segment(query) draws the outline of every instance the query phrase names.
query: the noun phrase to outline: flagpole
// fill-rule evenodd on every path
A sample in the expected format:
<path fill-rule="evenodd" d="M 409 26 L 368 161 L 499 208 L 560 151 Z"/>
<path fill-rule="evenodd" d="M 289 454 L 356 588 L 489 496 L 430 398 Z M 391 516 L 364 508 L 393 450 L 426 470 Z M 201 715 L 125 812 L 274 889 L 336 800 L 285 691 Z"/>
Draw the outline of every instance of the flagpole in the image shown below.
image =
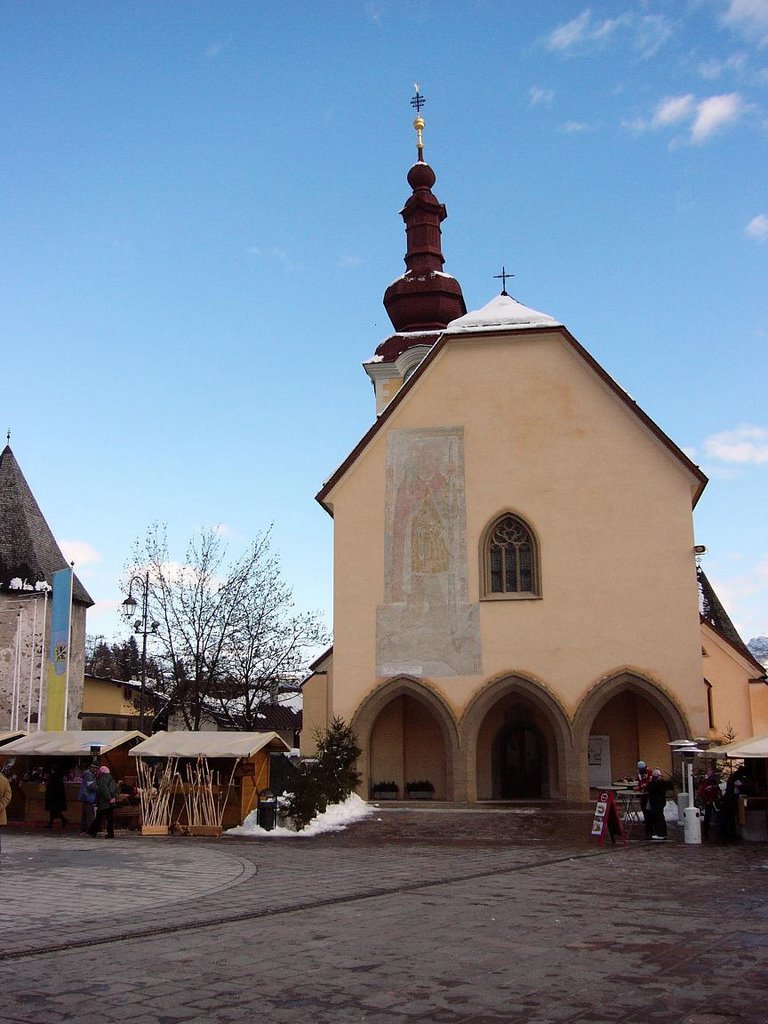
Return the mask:
<path fill-rule="evenodd" d="M 30 665 L 28 695 L 26 723 L 26 728 L 29 732 L 31 721 L 31 711 L 33 692 L 34 662 L 34 657 L 36 642 L 37 604 L 37 599 L 35 596 L 32 630 L 32 640 L 30 652 Z"/>
<path fill-rule="evenodd" d="M 42 717 L 42 706 L 45 668 L 47 664 L 47 660 L 46 656 L 47 652 L 46 629 L 47 612 L 48 590 L 44 590 L 44 604 L 41 643 L 41 654 L 38 705 L 37 732 L 41 730 Z"/>
<path fill-rule="evenodd" d="M 63 725 L 65 732 L 67 728 L 68 711 L 69 689 L 70 667 L 72 644 L 72 610 L 74 567 L 74 562 L 70 562 L 70 569 L 69 615 L 65 680 L 64 705 L 64 718 Z"/>

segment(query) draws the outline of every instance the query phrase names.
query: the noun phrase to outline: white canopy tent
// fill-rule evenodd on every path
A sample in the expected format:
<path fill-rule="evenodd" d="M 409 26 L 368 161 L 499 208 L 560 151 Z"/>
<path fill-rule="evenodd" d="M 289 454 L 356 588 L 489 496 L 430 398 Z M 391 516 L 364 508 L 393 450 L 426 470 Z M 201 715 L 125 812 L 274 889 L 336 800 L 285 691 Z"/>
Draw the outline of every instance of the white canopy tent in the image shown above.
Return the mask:
<path fill-rule="evenodd" d="M 0 746 L 18 738 L 24 735 L 24 732 L 20 730 L 12 730 L 10 731 L 0 731 Z"/>
<path fill-rule="evenodd" d="M 709 757 L 739 759 L 768 758 L 768 735 L 764 735 L 730 743 L 717 747 L 711 747 L 702 752 L 704 756 Z"/>
<path fill-rule="evenodd" d="M 249 758 L 261 750 L 288 751 L 289 747 L 276 732 L 230 732 L 196 731 L 174 731 L 172 732 L 159 732 L 135 746 L 129 752 L 131 756 L 139 757 L 182 758 L 194 758 L 200 756 L 211 758 Z"/>
<path fill-rule="evenodd" d="M 145 739 L 145 734 L 137 731 L 95 730 L 69 730 L 67 731 L 44 731 L 29 733 L 0 747 L 0 756 L 42 756 L 85 757 L 93 753 L 95 748 L 99 747 L 99 753 L 104 754 L 136 738 Z"/>

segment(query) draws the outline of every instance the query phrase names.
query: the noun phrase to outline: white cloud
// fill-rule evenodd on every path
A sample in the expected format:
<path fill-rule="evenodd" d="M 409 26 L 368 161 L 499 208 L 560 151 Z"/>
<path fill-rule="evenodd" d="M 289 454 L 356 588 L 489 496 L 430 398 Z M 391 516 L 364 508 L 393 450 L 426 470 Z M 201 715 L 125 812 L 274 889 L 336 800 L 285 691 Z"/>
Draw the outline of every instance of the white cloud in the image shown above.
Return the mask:
<path fill-rule="evenodd" d="M 370 21 L 377 25 L 382 24 L 382 12 L 380 6 L 375 3 L 368 3 L 365 9 L 368 17 Z"/>
<path fill-rule="evenodd" d="M 585 9 L 580 15 L 568 22 L 557 27 L 548 37 L 547 44 L 550 49 L 564 51 L 573 47 L 585 39 L 588 25 L 591 18 L 591 9 Z"/>
<path fill-rule="evenodd" d="M 586 8 L 578 16 L 556 27 L 547 37 L 546 44 L 549 49 L 563 53 L 569 53 L 579 49 L 605 45 L 609 40 L 621 34 L 629 38 L 630 44 L 645 58 L 652 57 L 672 35 L 671 27 L 662 15 L 641 15 L 632 9 L 612 19 L 593 20 L 591 8 Z"/>
<path fill-rule="evenodd" d="M 572 121 L 563 123 L 560 127 L 560 131 L 566 134 L 578 134 L 592 130 L 587 123 Z"/>
<path fill-rule="evenodd" d="M 692 142 L 699 143 L 704 142 L 713 134 L 725 126 L 736 121 L 744 110 L 744 104 L 741 96 L 735 93 L 709 97 L 698 104 L 696 116 L 691 131 Z"/>
<path fill-rule="evenodd" d="M 738 52 L 733 54 L 725 60 L 720 60 L 713 58 L 699 64 L 698 69 L 699 74 L 704 78 L 709 80 L 713 80 L 718 78 L 726 72 L 731 71 L 739 71 L 743 70 L 747 62 L 747 54 L 743 52 Z"/>
<path fill-rule="evenodd" d="M 760 241 L 764 241 L 768 240 L 768 215 L 761 213 L 750 220 L 745 229 L 745 233 L 750 237 Z"/>
<path fill-rule="evenodd" d="M 215 42 L 208 46 L 205 52 L 205 57 L 210 60 L 218 58 L 221 54 L 231 43 L 231 38 L 224 40 Z"/>
<path fill-rule="evenodd" d="M 695 144 L 702 144 L 723 128 L 737 121 L 748 108 L 739 92 L 712 96 L 699 100 L 691 93 L 683 95 L 668 97 L 659 102 L 650 120 L 642 118 L 623 122 L 623 127 L 637 131 L 666 128 L 677 125 L 685 124 L 690 126 L 690 141 Z"/>
<path fill-rule="evenodd" d="M 528 91 L 529 93 L 529 106 L 533 107 L 541 105 L 548 106 L 552 104 L 555 94 L 553 89 L 545 89 L 538 86 L 531 86 Z"/>
<path fill-rule="evenodd" d="M 89 543 L 85 541 L 69 540 L 60 540 L 58 544 L 68 562 L 75 562 L 75 571 L 85 566 L 102 561 L 102 555 Z"/>
<path fill-rule="evenodd" d="M 657 127 L 664 127 L 688 119 L 693 111 L 695 98 L 692 93 L 668 98 L 659 103 L 653 117 L 653 125 Z"/>
<path fill-rule="evenodd" d="M 728 612 L 741 636 L 746 640 L 758 635 L 768 635 L 768 616 L 766 612 L 768 592 L 768 559 L 763 559 L 741 574 L 727 579 L 718 578 L 716 573 L 707 573 L 717 594 Z"/>
<path fill-rule="evenodd" d="M 733 430 L 713 435 L 705 440 L 704 449 L 707 455 L 722 462 L 741 464 L 761 464 L 768 463 L 768 428 L 745 424 Z"/>
<path fill-rule="evenodd" d="M 756 43 L 761 47 L 768 45 L 768 0 L 729 0 L 727 9 L 723 17 L 722 21 L 745 38 Z"/>
<path fill-rule="evenodd" d="M 342 268 L 356 267 L 362 265 L 363 261 L 362 257 L 351 255 L 343 255 L 338 262 L 338 266 Z"/>

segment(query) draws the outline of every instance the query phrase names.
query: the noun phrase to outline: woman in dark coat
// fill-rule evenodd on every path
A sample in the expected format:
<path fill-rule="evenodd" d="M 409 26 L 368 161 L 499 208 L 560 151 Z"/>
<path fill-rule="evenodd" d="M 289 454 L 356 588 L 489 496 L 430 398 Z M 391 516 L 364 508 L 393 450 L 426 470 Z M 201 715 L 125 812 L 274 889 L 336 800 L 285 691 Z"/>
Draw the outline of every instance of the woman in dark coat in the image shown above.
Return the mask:
<path fill-rule="evenodd" d="M 63 772 L 57 764 L 50 771 L 45 782 L 45 807 L 49 815 L 48 828 L 52 828 L 55 819 L 60 818 L 63 830 L 67 826 L 68 820 L 64 813 L 67 809 L 67 803 Z"/>

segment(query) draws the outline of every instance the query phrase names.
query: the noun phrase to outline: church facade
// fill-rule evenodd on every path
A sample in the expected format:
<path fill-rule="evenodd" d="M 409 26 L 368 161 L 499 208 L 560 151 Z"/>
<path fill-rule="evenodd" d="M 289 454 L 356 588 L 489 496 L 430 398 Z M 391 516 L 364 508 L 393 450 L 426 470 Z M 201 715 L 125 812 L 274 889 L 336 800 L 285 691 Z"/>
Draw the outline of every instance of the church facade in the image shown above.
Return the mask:
<path fill-rule="evenodd" d="M 591 786 L 634 773 L 637 758 L 671 771 L 670 740 L 714 735 L 712 696 L 702 672 L 702 631 L 692 511 L 706 484 L 706 477 L 617 384 L 560 322 L 515 300 L 504 291 L 481 309 L 467 314 L 459 283 L 444 272 L 440 225 L 447 213 L 434 194 L 435 172 L 424 162 L 419 119 L 418 159 L 407 175 L 412 192 L 402 212 L 407 233 L 406 273 L 388 288 L 384 300 L 395 330 L 365 366 L 376 391 L 377 420 L 316 497 L 334 521 L 334 647 L 316 662 L 304 686 L 304 752 L 312 753 L 312 734 L 337 715 L 353 725 L 361 749 L 362 794 L 380 782 L 395 782 L 402 796 L 409 782 L 428 780 L 443 800 L 587 799 Z M 743 657 L 733 683 L 748 710 L 748 679 L 763 673 Z"/>

